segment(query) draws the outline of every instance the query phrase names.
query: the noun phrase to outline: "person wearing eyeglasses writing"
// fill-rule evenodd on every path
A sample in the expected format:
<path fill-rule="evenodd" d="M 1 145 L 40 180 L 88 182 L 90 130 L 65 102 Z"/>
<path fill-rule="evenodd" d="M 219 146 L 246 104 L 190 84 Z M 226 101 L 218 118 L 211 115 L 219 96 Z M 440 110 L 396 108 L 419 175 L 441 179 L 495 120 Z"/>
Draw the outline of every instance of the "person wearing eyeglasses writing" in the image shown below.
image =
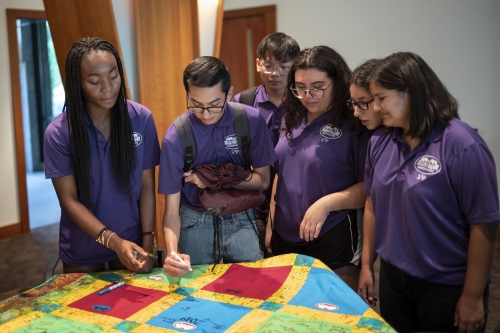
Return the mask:
<path fill-rule="evenodd" d="M 288 75 L 288 87 L 284 104 L 284 129 L 281 133 L 276 149 L 278 160 L 275 164 L 277 171 L 277 177 L 274 200 L 276 204 L 271 204 L 271 211 L 274 211 L 274 229 L 268 224 L 266 239 L 266 245 L 273 254 L 296 253 L 303 254 L 317 258 L 337 273 L 351 288 L 356 289 L 359 275 L 358 263 L 359 257 L 354 256 L 359 245 L 356 213 L 356 209 L 363 207 L 365 197 L 363 193 L 363 175 L 367 141 L 361 142 L 355 128 L 357 121 L 345 102 L 349 99 L 350 70 L 343 58 L 334 50 L 326 46 L 317 46 L 302 51 L 294 61 Z"/>
<path fill-rule="evenodd" d="M 287 84 L 287 75 L 293 60 L 300 53 L 300 48 L 298 44 L 292 37 L 280 32 L 276 32 L 263 38 L 257 49 L 256 69 L 260 76 L 263 84 L 256 87 L 250 88 L 236 95 L 233 100 L 245 104 L 255 107 L 264 118 L 272 138 L 274 147 L 277 143 L 279 138 L 279 130 L 281 125 L 283 113 L 283 101 Z M 262 244 L 264 243 L 269 205 L 272 188 L 271 185 L 267 190 L 262 192 L 266 195 L 266 202 L 261 206 L 254 209 L 260 240 Z M 273 166 L 270 167 L 270 183 L 273 184 L 275 172 Z"/>
<path fill-rule="evenodd" d="M 205 56 L 193 60 L 184 70 L 183 81 L 187 97 L 187 116 L 195 139 L 197 153 L 189 171 L 184 172 L 185 163 L 184 154 L 176 127 L 172 123 L 163 138 L 161 151 L 158 192 L 165 195 L 165 213 L 163 219 L 163 226 L 168 253 L 180 251 L 179 256 L 185 262 L 180 262 L 172 256 L 167 257 L 164 264 L 165 272 L 172 276 L 182 276 L 188 273 L 191 265 L 218 263 L 214 262 L 215 232 L 221 234 L 220 252 L 223 262 L 234 262 L 255 261 L 263 258 L 257 235 L 253 209 L 234 214 L 219 216 L 216 220 L 219 224 L 215 230 L 212 217 L 201 203 L 199 198 L 200 190 L 206 186 L 192 170 L 196 165 L 227 161 L 241 167 L 245 166 L 243 153 L 238 147 L 236 133 L 233 123 L 234 112 L 229 102 L 233 96 L 230 73 L 222 61 L 216 58 Z M 250 135 L 250 145 L 249 152 L 253 168 L 249 178 L 237 185 L 236 188 L 261 191 L 269 187 L 269 165 L 275 162 L 276 157 L 270 136 L 263 118 L 254 107 L 244 106 L 248 120 Z"/>

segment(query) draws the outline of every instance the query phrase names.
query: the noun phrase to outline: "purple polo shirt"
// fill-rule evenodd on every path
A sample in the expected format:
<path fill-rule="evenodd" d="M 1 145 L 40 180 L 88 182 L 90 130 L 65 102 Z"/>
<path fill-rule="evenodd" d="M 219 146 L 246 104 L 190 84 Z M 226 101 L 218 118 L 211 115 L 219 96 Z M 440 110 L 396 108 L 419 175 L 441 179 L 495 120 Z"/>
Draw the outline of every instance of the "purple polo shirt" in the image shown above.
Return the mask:
<path fill-rule="evenodd" d="M 495 222 L 500 221 L 498 190 L 494 160 L 486 144 L 478 134 L 467 124 L 457 119 L 452 119 L 448 126 L 435 129 L 411 151 L 402 138 L 400 130 L 394 130 L 392 135 L 385 134 L 382 128 L 373 135 L 369 143 L 364 188 L 365 193 L 371 196 L 376 221 L 375 230 L 375 249 L 382 259 L 398 267 L 409 275 L 437 283 L 452 285 L 462 285 L 465 279 L 470 231 L 470 225 Z"/>
<path fill-rule="evenodd" d="M 272 139 L 273 145 L 275 147 L 279 140 L 280 130 L 283 114 L 283 104 L 276 106 L 274 104 L 269 98 L 264 85 L 261 85 L 256 88 L 255 94 L 255 98 L 253 107 L 259 110 L 260 115 L 264 117 Z M 270 167 L 270 185 L 268 189 L 261 192 L 266 195 L 267 200 L 269 203 L 272 193 L 272 185 L 274 181 L 275 173 L 274 165 Z M 265 220 L 268 213 L 268 206 L 266 202 L 263 206 L 255 208 L 254 211 L 256 215 Z M 239 102 L 241 93 L 232 98 L 234 102 Z"/>
<path fill-rule="evenodd" d="M 159 143 L 155 124 L 150 111 L 142 105 L 131 101 L 127 101 L 128 112 L 131 120 L 136 147 L 137 165 L 131 180 L 131 197 L 119 192 L 116 188 L 113 176 L 112 165 L 110 150 L 112 143 L 111 138 L 106 142 L 101 132 L 94 127 L 89 117 L 85 115 L 86 128 L 89 139 L 91 163 L 90 167 L 93 178 L 92 190 L 94 207 L 90 211 L 105 225 L 122 238 L 138 244 L 142 244 L 139 205 L 143 170 L 154 168 L 159 162 Z M 82 230 L 61 209 L 60 232 L 60 258 L 66 263 L 76 266 L 85 266 L 108 261 L 117 258 L 116 253 L 95 241 L 95 237 L 91 237 Z M 50 123 L 45 133 L 44 140 L 45 174 L 47 178 L 57 178 L 70 175 L 74 172 L 66 112 L 63 112 Z"/>
<path fill-rule="evenodd" d="M 188 118 L 191 125 L 197 146 L 197 155 L 191 167 L 201 164 L 216 162 L 229 161 L 234 164 L 245 167 L 242 153 L 239 149 L 233 123 L 233 115 L 230 105 L 226 104 L 225 111 L 218 124 L 206 125 L 193 114 L 187 112 Z M 174 125 L 172 124 L 163 137 L 161 151 L 158 188 L 158 194 L 174 194 L 181 191 L 181 203 L 191 209 L 201 212 L 207 211 L 199 201 L 199 190 L 197 186 L 191 183 L 183 183 L 184 155 L 182 151 L 181 144 Z M 250 155 L 253 167 L 258 168 L 268 166 L 275 162 L 276 156 L 266 124 L 263 118 L 255 108 L 244 105 L 248 118 L 251 139 L 250 148 Z"/>
<path fill-rule="evenodd" d="M 299 237 L 299 231 L 300 225 L 308 208 L 319 199 L 329 194 L 337 192 L 363 181 L 365 157 L 369 137 L 368 132 L 359 138 L 351 129 L 352 125 L 346 122 L 341 127 L 335 127 L 331 124 L 330 115 L 327 111 L 308 125 L 303 122 L 293 130 L 293 138 L 289 142 L 283 131 L 276 147 L 277 160 L 276 164 L 278 180 L 275 198 L 276 205 L 274 222 L 275 228 L 284 240 L 293 244 L 304 244 L 309 243 Z M 318 239 L 342 221 L 351 210 L 342 210 L 329 213 L 325 222 L 321 229 Z"/>

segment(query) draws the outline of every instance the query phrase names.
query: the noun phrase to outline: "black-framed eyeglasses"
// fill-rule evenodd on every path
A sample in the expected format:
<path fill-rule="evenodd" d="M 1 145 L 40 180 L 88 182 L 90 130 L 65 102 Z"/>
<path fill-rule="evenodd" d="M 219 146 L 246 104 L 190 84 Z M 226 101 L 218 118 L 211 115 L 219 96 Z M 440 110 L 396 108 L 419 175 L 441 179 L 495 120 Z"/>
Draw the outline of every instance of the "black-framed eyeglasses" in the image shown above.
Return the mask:
<path fill-rule="evenodd" d="M 305 90 L 307 89 L 293 88 L 293 84 L 291 87 L 290 85 L 290 89 L 294 95 L 296 97 L 300 99 L 304 98 L 307 96 L 308 92 L 312 98 L 317 98 L 315 99 L 323 98 L 325 93 L 325 92 L 332 83 L 331 81 L 325 88 L 316 88 Z"/>
<path fill-rule="evenodd" d="M 206 109 L 209 114 L 218 114 L 223 112 L 224 110 L 227 99 L 227 93 L 225 96 L 224 102 L 222 106 L 212 106 L 208 107 L 198 106 L 190 106 L 188 105 L 186 106 L 189 112 L 195 114 L 202 114 Z M 186 103 L 187 105 L 187 100 Z"/>
<path fill-rule="evenodd" d="M 276 66 L 268 64 L 262 64 L 260 66 L 263 72 L 263 73 L 268 74 L 275 72 L 281 75 L 282 74 L 287 74 L 289 71 L 291 67 L 292 66 L 276 65 Z"/>
<path fill-rule="evenodd" d="M 354 111 L 356 105 L 360 110 L 367 110 L 369 107 L 369 103 L 370 103 L 375 100 L 373 98 L 372 100 L 365 102 L 354 102 L 353 100 L 349 100 L 347 101 L 347 105 L 349 108 L 350 109 Z"/>

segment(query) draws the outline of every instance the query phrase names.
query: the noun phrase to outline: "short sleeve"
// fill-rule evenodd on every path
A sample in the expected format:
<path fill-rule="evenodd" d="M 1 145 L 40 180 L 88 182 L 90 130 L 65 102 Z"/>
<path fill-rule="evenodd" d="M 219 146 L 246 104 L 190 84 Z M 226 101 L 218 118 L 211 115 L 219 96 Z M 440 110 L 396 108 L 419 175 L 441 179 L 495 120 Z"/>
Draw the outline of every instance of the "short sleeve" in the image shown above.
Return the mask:
<path fill-rule="evenodd" d="M 365 132 L 359 137 L 357 135 L 355 142 L 356 142 L 355 147 L 355 161 L 354 165 L 355 169 L 355 178 L 357 182 L 363 182 L 365 177 L 365 164 L 367 153 L 368 143 L 373 132 L 369 130 Z"/>
<path fill-rule="evenodd" d="M 163 194 L 174 194 L 179 192 L 182 188 L 183 171 L 184 163 L 183 156 L 181 153 L 181 148 L 177 133 L 173 124 L 172 124 L 166 133 L 162 140 L 162 144 L 160 158 L 159 176 L 158 185 L 158 193 Z"/>
<path fill-rule="evenodd" d="M 256 131 L 250 145 L 250 154 L 252 161 L 252 166 L 255 168 L 259 168 L 274 164 L 277 159 L 274 147 L 271 136 L 268 129 L 267 125 L 263 117 L 260 114 L 258 115 Z"/>
<path fill-rule="evenodd" d="M 68 129 L 63 127 L 67 122 L 61 123 L 59 118 L 57 118 L 53 121 L 58 123 L 57 127 L 54 123 L 49 124 L 44 135 L 44 153 L 45 175 L 46 179 L 57 178 L 67 176 L 74 173 L 74 169 L 71 155 L 69 134 L 68 133 Z"/>
<path fill-rule="evenodd" d="M 156 126 L 152 115 L 149 111 L 145 118 L 144 125 L 144 145 L 144 160 L 143 169 L 146 170 L 153 168 L 159 164 L 160 154 L 160 150 L 158 136 Z"/>
<path fill-rule="evenodd" d="M 475 142 L 466 148 L 456 156 L 449 167 L 449 178 L 461 209 L 469 224 L 479 224 L 500 221 L 498 187 L 495 162 L 491 153 L 485 144 Z"/>

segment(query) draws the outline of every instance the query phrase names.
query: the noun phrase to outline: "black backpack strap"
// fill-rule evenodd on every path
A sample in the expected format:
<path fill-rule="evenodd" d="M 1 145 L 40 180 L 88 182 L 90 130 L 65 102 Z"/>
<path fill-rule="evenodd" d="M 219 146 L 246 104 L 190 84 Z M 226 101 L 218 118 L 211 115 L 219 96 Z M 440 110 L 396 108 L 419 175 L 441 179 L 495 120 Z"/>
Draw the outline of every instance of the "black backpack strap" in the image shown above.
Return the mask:
<path fill-rule="evenodd" d="M 256 94 L 257 87 L 252 87 L 248 89 L 247 89 L 240 93 L 240 96 L 239 103 L 251 106 L 253 107 L 254 105 Z"/>
<path fill-rule="evenodd" d="M 184 162 L 184 167 L 183 169 L 185 173 L 190 170 L 192 164 L 195 159 L 197 154 L 196 143 L 192 129 L 186 113 L 183 113 L 174 120 L 174 125 L 176 129 L 182 147 Z"/>
<path fill-rule="evenodd" d="M 247 114 L 243 105 L 239 103 L 229 102 L 231 108 L 233 112 L 233 122 L 235 130 L 236 135 L 238 139 L 239 150 L 241 149 L 244 159 L 245 169 L 251 169 L 252 163 L 249 150 L 251 141 L 249 125 Z"/>

